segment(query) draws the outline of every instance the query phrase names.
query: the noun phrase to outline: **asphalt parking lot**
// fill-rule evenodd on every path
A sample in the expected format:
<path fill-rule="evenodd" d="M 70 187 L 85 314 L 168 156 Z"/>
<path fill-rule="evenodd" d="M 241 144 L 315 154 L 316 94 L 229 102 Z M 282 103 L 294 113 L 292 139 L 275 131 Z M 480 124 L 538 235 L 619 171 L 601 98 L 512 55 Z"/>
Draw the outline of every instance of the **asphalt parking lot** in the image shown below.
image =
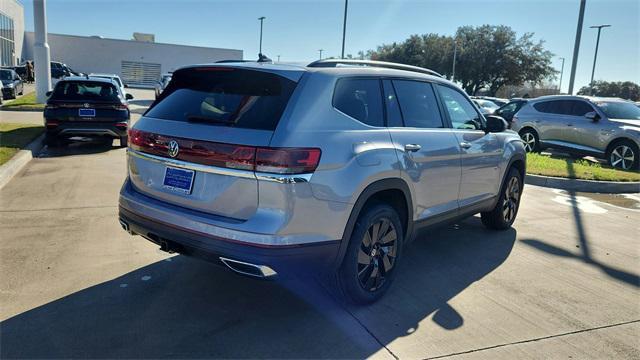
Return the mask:
<path fill-rule="evenodd" d="M 499 232 L 486 231 L 477 217 L 425 234 L 408 248 L 395 285 L 383 300 L 369 307 L 357 308 L 339 304 L 318 284 L 306 281 L 271 282 L 245 278 L 199 260 L 160 252 L 156 246 L 139 237 L 131 237 L 119 228 L 117 216 L 118 191 L 125 177 L 125 150 L 107 142 L 86 141 L 61 149 L 44 149 L 0 193 L 0 358 L 361 358 L 365 357 L 409 359 L 418 358 L 640 358 L 640 212 L 633 204 L 624 208 L 615 201 L 532 186 L 526 186 L 518 219 L 511 230 Z M 151 103 L 152 91 L 132 90 L 134 119 Z M 28 113 L 21 121 L 41 123 L 41 113 Z M 2 112 L 2 121 L 15 122 L 12 113 Z"/>

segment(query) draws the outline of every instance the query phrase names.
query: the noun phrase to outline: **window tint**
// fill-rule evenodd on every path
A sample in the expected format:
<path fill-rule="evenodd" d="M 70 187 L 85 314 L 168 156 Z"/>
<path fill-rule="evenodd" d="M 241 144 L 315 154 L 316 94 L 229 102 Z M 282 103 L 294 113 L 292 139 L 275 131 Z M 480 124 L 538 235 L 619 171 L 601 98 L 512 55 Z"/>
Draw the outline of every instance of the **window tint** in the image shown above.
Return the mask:
<path fill-rule="evenodd" d="M 50 99 L 57 100 L 84 101 L 100 101 L 119 102 L 119 91 L 111 84 L 102 82 L 80 81 L 61 81 L 56 86 Z"/>
<path fill-rule="evenodd" d="M 336 86 L 333 99 L 333 104 L 335 108 L 367 125 L 380 127 L 384 126 L 382 101 L 381 98 L 380 81 L 377 79 L 340 79 Z"/>
<path fill-rule="evenodd" d="M 443 128 L 444 126 L 432 85 L 430 83 L 414 81 L 398 80 L 394 80 L 393 85 L 397 94 L 404 123 L 406 127 L 427 128 Z"/>
<path fill-rule="evenodd" d="M 572 101 L 568 100 L 551 100 L 553 101 L 548 101 L 537 103 L 533 105 L 535 109 L 541 112 L 548 113 L 558 114 L 563 115 L 572 115 L 572 105 L 573 107 Z"/>
<path fill-rule="evenodd" d="M 179 121 L 192 121 L 221 126 L 233 126 L 243 128 L 270 130 L 275 129 L 297 83 L 290 80 L 271 73 L 249 70 L 219 67 L 221 68 L 191 68 L 180 70 L 174 74 L 172 82 L 147 112 L 146 116 L 163 119 Z"/>
<path fill-rule="evenodd" d="M 577 116 L 583 116 L 587 113 L 589 112 L 593 112 L 594 110 L 591 105 L 583 101 L 582 101 L 574 100 L 576 101 L 572 101 L 573 105 L 572 110 L 572 115 Z"/>
<path fill-rule="evenodd" d="M 386 108 L 387 116 L 387 126 L 392 127 L 403 127 L 402 115 L 400 111 L 400 106 L 394 89 L 392 84 L 390 80 L 383 80 L 384 98 Z"/>
<path fill-rule="evenodd" d="M 471 102 L 463 95 L 458 91 L 446 86 L 440 85 L 436 85 L 451 121 L 454 129 L 474 129 L 478 130 L 482 129 L 482 119 Z"/>

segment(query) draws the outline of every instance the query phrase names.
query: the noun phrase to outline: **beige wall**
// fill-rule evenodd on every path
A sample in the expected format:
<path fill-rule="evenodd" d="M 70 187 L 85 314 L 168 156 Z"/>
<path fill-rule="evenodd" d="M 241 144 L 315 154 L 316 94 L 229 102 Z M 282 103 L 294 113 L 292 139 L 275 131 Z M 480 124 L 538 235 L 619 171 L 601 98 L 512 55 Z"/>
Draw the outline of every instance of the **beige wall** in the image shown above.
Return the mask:
<path fill-rule="evenodd" d="M 15 32 L 14 34 L 15 48 L 14 63 L 16 58 L 23 58 L 23 49 L 24 27 L 24 9 L 22 3 L 16 0 L 0 0 L 0 12 L 1 12 L 13 19 Z"/>
<path fill-rule="evenodd" d="M 242 59 L 243 55 L 242 50 L 211 48 L 134 41 L 69 35 L 54 34 L 48 33 L 48 41 L 52 61 L 59 61 L 65 63 L 76 71 L 87 73 L 113 73 L 121 76 L 121 61 L 131 61 L 161 64 L 161 73 L 168 72 L 185 65 L 201 63 L 208 63 L 228 59 Z M 33 59 L 33 52 L 34 32 L 25 32 L 24 58 Z"/>

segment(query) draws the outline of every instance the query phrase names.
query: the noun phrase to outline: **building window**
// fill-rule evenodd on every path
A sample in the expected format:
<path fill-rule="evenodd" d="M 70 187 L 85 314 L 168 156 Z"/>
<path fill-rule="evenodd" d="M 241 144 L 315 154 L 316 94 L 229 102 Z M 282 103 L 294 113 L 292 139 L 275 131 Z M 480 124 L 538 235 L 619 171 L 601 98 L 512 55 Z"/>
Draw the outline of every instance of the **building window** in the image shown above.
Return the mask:
<path fill-rule="evenodd" d="M 10 66 L 14 65 L 15 43 L 14 24 L 13 19 L 0 12 L 0 66 Z"/>

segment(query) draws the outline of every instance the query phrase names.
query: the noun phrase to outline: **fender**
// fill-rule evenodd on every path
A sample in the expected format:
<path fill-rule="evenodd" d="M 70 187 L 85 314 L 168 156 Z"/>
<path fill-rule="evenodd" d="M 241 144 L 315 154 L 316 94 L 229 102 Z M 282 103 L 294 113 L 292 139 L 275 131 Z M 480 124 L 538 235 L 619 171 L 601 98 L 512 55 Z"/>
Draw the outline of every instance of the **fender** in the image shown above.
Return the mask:
<path fill-rule="evenodd" d="M 335 262 L 335 269 L 339 268 L 345 255 L 352 232 L 360 213 L 364 206 L 371 197 L 377 193 L 386 190 L 401 190 L 407 200 L 407 228 L 404 235 L 403 244 L 406 244 L 408 239 L 410 239 L 413 232 L 413 207 L 411 195 L 409 188 L 405 181 L 399 178 L 390 178 L 376 181 L 368 185 L 359 196 L 353 207 L 344 231 L 337 256 Z"/>

